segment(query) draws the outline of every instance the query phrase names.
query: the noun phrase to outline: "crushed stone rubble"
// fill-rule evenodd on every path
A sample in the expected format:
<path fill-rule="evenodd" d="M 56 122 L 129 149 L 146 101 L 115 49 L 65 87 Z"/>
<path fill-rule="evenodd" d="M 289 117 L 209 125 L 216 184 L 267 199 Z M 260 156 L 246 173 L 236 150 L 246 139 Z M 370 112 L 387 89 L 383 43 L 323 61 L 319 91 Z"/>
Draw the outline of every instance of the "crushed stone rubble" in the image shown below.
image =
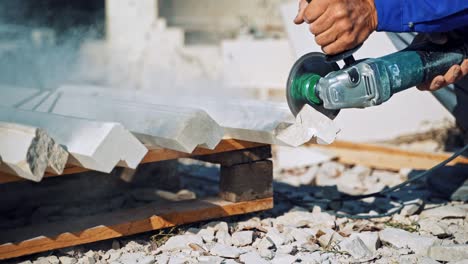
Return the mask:
<path fill-rule="evenodd" d="M 410 170 L 395 172 L 376 170 L 360 166 L 348 166 L 320 157 L 320 163 L 296 168 L 280 168 L 275 171 L 275 208 L 271 211 L 185 226 L 163 233 L 140 235 L 136 238 L 127 238 L 99 243 L 108 243 L 101 249 L 87 245 L 46 253 L 21 263 L 46 264 L 58 263 L 69 264 L 81 263 L 86 264 L 104 263 L 119 264 L 142 264 L 161 263 L 166 264 L 199 263 L 229 264 L 240 263 L 250 264 L 273 263 L 425 263 L 444 263 L 455 264 L 468 263 L 468 203 L 454 202 L 432 197 L 422 181 L 386 197 L 368 198 L 361 201 L 347 201 L 339 203 L 329 200 L 341 197 L 343 193 L 355 195 L 376 192 L 398 184 L 408 179 Z M 401 210 L 394 215 L 370 219 L 357 219 L 336 215 L 372 215 L 390 212 L 399 206 Z"/>

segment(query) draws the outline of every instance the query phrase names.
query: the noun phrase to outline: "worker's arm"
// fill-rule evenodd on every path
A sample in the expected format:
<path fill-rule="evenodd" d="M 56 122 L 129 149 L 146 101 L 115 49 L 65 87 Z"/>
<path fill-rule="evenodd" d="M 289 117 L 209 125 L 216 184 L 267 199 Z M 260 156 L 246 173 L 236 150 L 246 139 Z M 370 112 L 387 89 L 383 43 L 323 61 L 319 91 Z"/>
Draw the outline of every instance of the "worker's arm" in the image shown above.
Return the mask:
<path fill-rule="evenodd" d="M 406 32 L 424 32 L 428 33 L 452 31 L 458 29 L 462 31 L 462 34 L 468 34 L 468 0 L 445 0 L 441 1 L 427 0 L 374 0 L 378 18 L 377 31 Z M 468 60 L 466 60 L 460 65 L 455 65 L 444 75 L 437 76 L 433 80 L 418 86 L 418 89 L 434 91 L 441 88 L 458 81 L 464 76 L 468 74 Z M 440 43 L 440 40 L 435 41 Z"/>
<path fill-rule="evenodd" d="M 311 32 L 315 35 L 315 40 L 326 54 L 334 55 L 353 48 L 362 43 L 375 31 L 386 31 L 403 32 L 407 31 L 434 32 L 444 32 L 456 29 L 461 29 L 467 32 L 468 26 L 468 0 L 312 0 L 310 4 L 305 0 L 299 0 L 299 9 L 298 14 L 294 21 L 297 24 L 307 23 Z M 455 65 L 443 76 L 438 76 L 431 81 L 418 87 L 423 90 L 435 90 L 457 81 L 468 74 L 468 59 L 461 65 Z"/>
<path fill-rule="evenodd" d="M 465 27 L 468 27 L 468 0 L 374 0 L 378 18 L 377 31 L 404 32 L 425 32 L 429 33 L 436 32 L 446 32 Z"/>

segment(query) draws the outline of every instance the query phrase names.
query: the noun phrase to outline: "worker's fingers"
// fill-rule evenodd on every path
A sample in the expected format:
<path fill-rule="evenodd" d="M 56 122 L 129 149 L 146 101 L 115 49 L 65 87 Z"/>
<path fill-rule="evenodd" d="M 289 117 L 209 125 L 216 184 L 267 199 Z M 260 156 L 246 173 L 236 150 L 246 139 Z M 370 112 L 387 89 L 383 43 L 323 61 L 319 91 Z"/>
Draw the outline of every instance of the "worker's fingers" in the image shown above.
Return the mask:
<path fill-rule="evenodd" d="M 294 20 L 295 25 L 296 24 L 300 24 L 304 23 L 304 13 L 308 5 L 307 1 L 305 0 L 299 0 L 299 7 L 298 14 Z"/>
<path fill-rule="evenodd" d="M 463 63 L 461 64 L 461 68 L 462 74 L 463 76 L 467 76 L 468 74 L 468 59 L 465 59 Z"/>
<path fill-rule="evenodd" d="M 318 35 L 316 35 L 315 40 L 318 45 L 322 47 L 328 46 L 329 45 L 336 41 L 337 41 L 338 37 L 338 31 L 337 31 L 335 26 L 333 26 L 329 28 L 329 29 L 322 33 Z"/>
<path fill-rule="evenodd" d="M 434 78 L 431 83 L 428 90 L 433 91 L 435 91 L 439 89 L 448 85 L 448 83 L 446 81 L 444 76 L 438 76 Z"/>
<path fill-rule="evenodd" d="M 348 36 L 350 42 L 353 29 L 352 25 L 343 21 L 339 21 L 341 22 L 335 23 L 332 25 L 325 31 L 317 35 L 315 39 L 317 44 L 323 47 L 327 46 L 336 41 L 341 37 L 344 36 Z M 354 37 L 353 36 L 353 40 L 358 37 L 358 36 Z"/>
<path fill-rule="evenodd" d="M 312 23 L 318 19 L 321 15 L 325 13 L 328 8 L 329 4 L 329 0 L 313 0 L 306 8 L 305 12 L 304 13 L 304 18 L 305 22 L 309 24 Z"/>
<path fill-rule="evenodd" d="M 327 54 L 328 55 L 335 55 L 342 52 L 350 49 L 356 47 L 358 43 L 356 38 L 353 35 L 349 34 L 345 34 L 341 36 L 338 39 L 332 43 L 322 47 L 323 52 Z"/>
<path fill-rule="evenodd" d="M 430 86 L 432 82 L 431 80 L 430 82 L 428 82 L 421 84 L 417 86 L 417 89 L 421 91 L 429 91 Z"/>
<path fill-rule="evenodd" d="M 311 23 L 309 27 L 311 32 L 312 33 L 317 36 L 331 28 L 335 23 L 336 21 L 334 17 L 334 13 L 332 10 L 328 9 L 325 12 L 312 23 Z"/>
<path fill-rule="evenodd" d="M 466 60 L 460 65 L 455 65 L 450 68 L 445 75 L 441 75 L 437 76 L 431 81 L 417 86 L 418 89 L 422 91 L 435 91 L 448 85 L 455 83 L 463 78 L 468 75 L 468 60 Z"/>
<path fill-rule="evenodd" d="M 451 67 L 444 76 L 445 82 L 449 84 L 452 84 L 459 80 L 462 74 L 460 65 L 455 65 Z"/>

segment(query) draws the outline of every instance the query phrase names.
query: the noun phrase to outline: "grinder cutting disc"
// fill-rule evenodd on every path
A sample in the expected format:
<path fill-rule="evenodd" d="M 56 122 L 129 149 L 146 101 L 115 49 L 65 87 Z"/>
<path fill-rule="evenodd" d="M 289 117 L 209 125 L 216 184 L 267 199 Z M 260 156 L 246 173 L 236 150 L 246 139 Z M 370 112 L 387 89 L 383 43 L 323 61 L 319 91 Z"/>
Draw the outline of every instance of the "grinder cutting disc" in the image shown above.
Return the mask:
<path fill-rule="evenodd" d="M 333 62 L 328 62 L 326 59 L 326 55 L 318 52 L 313 52 L 305 55 L 298 60 L 294 65 L 289 75 L 287 84 L 286 93 L 288 104 L 291 111 L 295 116 L 300 112 L 305 104 L 308 104 L 331 119 L 334 119 L 338 114 L 340 110 L 331 110 L 325 109 L 319 101 L 311 102 L 309 101 L 303 96 L 302 87 L 298 84 L 301 77 L 307 75 L 312 76 L 316 74 L 317 78 L 313 78 L 317 83 L 321 76 L 322 78 L 332 71 L 336 71 L 340 69 L 337 63 Z M 314 92 L 313 87 L 312 88 L 312 92 Z"/>

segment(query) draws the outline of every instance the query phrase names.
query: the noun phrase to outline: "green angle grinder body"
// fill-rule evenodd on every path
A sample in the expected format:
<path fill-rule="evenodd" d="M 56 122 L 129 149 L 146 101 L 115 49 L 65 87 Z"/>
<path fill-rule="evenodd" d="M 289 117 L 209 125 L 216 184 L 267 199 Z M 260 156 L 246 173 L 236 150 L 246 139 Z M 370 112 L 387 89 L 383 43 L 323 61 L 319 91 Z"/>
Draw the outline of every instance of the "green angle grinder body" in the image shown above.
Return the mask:
<path fill-rule="evenodd" d="M 291 111 L 295 116 L 299 113 L 306 104 L 311 106 L 331 119 L 334 119 L 338 114 L 340 110 L 330 110 L 323 107 L 322 102 L 316 91 L 316 86 L 322 77 L 324 77 L 329 73 L 340 69 L 337 63 L 333 62 L 328 62 L 326 59 L 326 55 L 318 52 L 313 52 L 305 55 L 296 62 L 290 72 L 287 84 L 286 92 L 288 104 Z"/>

